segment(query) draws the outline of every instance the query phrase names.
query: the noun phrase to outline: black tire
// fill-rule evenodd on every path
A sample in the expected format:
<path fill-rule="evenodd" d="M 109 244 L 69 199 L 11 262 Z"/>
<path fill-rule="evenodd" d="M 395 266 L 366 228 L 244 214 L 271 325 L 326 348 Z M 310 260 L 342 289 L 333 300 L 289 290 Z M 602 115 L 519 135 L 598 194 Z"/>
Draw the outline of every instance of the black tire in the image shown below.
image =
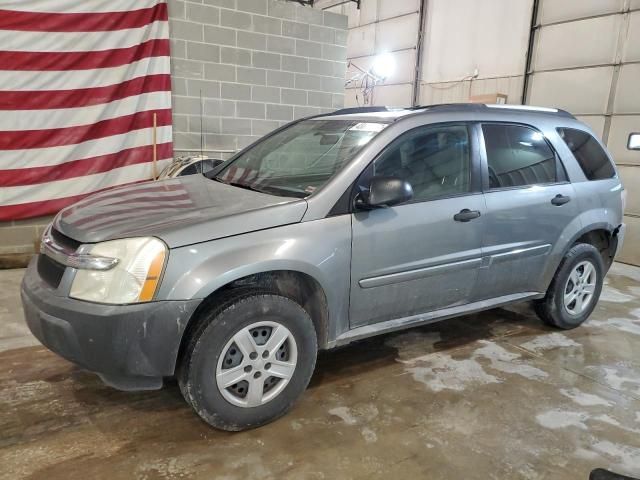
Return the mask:
<path fill-rule="evenodd" d="M 550 285 L 544 298 L 534 303 L 534 308 L 538 316 L 546 323 L 561 329 L 570 329 L 578 327 L 590 316 L 598 301 L 602 288 L 605 270 L 602 258 L 598 250 L 593 245 L 580 243 L 573 246 L 567 253 L 561 263 Z M 585 310 L 578 315 L 571 315 L 564 304 L 564 293 L 570 274 L 577 265 L 585 260 L 593 264 L 596 274 L 596 283 L 593 297 Z"/>
<path fill-rule="evenodd" d="M 305 390 L 314 370 L 317 354 L 317 337 L 313 323 L 308 313 L 296 302 L 283 296 L 272 293 L 246 291 L 227 299 L 217 308 L 205 314 L 191 335 L 178 369 L 177 379 L 184 398 L 200 417 L 211 426 L 228 431 L 239 431 L 257 427 L 273 421 L 286 413 Z M 234 405 L 223 396 L 216 382 L 216 370 L 220 356 L 231 338 L 243 328 L 261 321 L 272 321 L 285 326 L 293 336 L 297 349 L 297 361 L 294 373 L 286 386 L 275 398 L 259 406 L 245 407 Z"/>

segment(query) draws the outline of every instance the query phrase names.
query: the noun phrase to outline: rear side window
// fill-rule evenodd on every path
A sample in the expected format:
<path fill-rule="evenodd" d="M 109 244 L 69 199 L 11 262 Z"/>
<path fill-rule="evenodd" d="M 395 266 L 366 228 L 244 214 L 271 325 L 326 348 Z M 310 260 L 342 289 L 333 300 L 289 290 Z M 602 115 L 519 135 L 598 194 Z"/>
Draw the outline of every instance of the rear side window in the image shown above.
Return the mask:
<path fill-rule="evenodd" d="M 611 162 L 603 149 L 595 138 L 588 133 L 580 130 L 567 128 L 558 128 L 557 130 L 561 137 L 572 152 L 588 180 L 598 180 L 611 178 L 615 176 L 615 170 Z"/>
<path fill-rule="evenodd" d="M 497 188 L 514 187 L 558 182 L 558 172 L 556 155 L 539 131 L 520 125 L 496 124 L 483 124 L 482 128 L 484 136 L 488 167 L 490 188 Z"/>

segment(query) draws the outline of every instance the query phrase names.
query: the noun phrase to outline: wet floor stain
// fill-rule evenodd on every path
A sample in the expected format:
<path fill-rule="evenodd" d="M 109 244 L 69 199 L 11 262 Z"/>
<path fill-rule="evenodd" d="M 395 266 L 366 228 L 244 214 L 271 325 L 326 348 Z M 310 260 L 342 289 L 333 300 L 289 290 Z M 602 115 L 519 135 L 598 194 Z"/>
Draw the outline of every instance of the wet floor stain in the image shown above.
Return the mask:
<path fill-rule="evenodd" d="M 604 296 L 589 322 L 579 329 L 561 332 L 544 326 L 526 304 L 485 312 L 364 341 L 321 355 L 310 387 L 290 414 L 260 429 L 234 434 L 211 430 L 186 406 L 174 381 L 158 392 L 121 393 L 103 385 L 97 377 L 76 367 L 39 346 L 8 349 L 0 353 L 0 479 L 239 479 L 369 479 L 398 477 L 440 479 L 587 479 L 590 469 L 601 467 L 640 477 L 640 270 L 616 266 L 609 276 Z M 1 302 L 17 302 L 15 295 L 5 294 Z M 14 305 L 2 305 L 3 311 L 15 311 Z"/>

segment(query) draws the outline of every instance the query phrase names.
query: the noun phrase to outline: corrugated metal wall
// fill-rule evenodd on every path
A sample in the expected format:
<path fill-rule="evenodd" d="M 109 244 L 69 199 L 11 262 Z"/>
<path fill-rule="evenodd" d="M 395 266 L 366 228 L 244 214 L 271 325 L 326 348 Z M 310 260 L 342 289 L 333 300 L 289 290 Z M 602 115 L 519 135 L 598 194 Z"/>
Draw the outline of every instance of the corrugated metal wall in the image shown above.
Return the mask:
<path fill-rule="evenodd" d="M 619 166 L 620 173 L 628 192 L 628 199 L 625 221 L 629 227 L 621 261 L 640 265 L 640 152 L 626 150 L 627 137 L 631 131 L 640 131 L 640 0 L 590 0 L 572 1 L 540 0 L 534 41 L 531 71 L 526 99 L 531 104 L 565 108 L 590 125 L 604 140 Z"/>
<path fill-rule="evenodd" d="M 500 92 L 508 95 L 507 103 L 521 103 L 533 4 L 533 0 L 492 0 L 488 1 L 466 0 L 428 0 L 425 27 L 425 39 L 422 62 L 420 104 L 460 102 L 468 101 L 471 95 Z"/>
<path fill-rule="evenodd" d="M 395 59 L 396 69 L 393 76 L 375 88 L 372 103 L 393 106 L 409 106 L 415 97 L 420 104 L 442 103 L 467 101 L 470 95 L 498 92 L 508 94 L 508 103 L 521 103 L 533 0 L 494 0 L 479 2 L 475 0 L 361 0 L 361 9 L 353 1 L 317 0 L 316 7 L 347 15 L 349 19 L 348 59 L 361 68 L 368 69 L 377 53 L 390 52 Z M 345 106 L 362 105 L 362 96 L 359 88 L 351 84 L 346 91 Z M 423 38 L 420 62 L 416 62 L 420 30 L 420 8 L 425 9 L 422 31 Z M 416 66 L 419 66 L 418 92 L 414 95 Z M 347 78 L 358 72 L 353 66 L 348 70 Z"/>

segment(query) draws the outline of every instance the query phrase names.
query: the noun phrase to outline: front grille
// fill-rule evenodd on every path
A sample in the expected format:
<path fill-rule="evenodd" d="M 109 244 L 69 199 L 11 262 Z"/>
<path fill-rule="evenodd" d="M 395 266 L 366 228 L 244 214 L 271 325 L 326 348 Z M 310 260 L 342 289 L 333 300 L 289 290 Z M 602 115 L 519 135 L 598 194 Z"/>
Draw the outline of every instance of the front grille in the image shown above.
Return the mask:
<path fill-rule="evenodd" d="M 40 278 L 46 282 L 50 286 L 55 289 L 57 289 L 60 283 L 65 270 L 65 266 L 44 255 L 38 255 L 37 268 Z"/>

